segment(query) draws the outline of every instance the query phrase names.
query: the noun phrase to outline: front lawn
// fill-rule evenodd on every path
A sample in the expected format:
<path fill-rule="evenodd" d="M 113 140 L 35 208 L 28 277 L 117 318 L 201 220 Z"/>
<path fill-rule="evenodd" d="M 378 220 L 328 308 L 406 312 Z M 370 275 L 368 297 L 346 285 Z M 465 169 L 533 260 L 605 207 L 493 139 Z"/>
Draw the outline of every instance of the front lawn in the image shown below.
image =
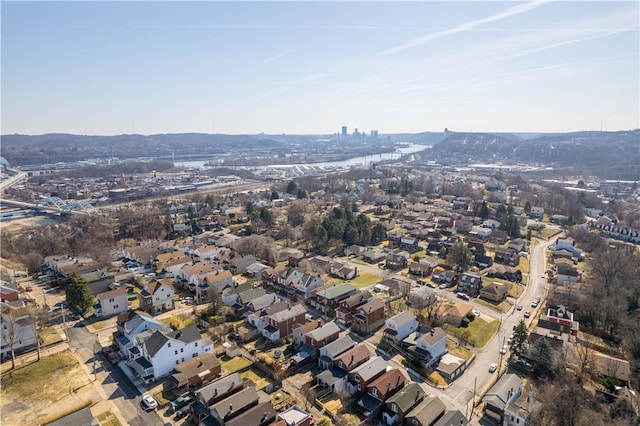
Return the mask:
<path fill-rule="evenodd" d="M 454 343 L 449 343 L 448 341 L 447 349 L 448 347 L 448 352 L 452 355 L 465 360 L 469 360 L 473 354 L 472 351 L 465 347 L 461 345 L 458 345 Z"/>
<path fill-rule="evenodd" d="M 479 317 L 472 321 L 471 321 L 467 327 L 455 327 L 448 325 L 445 326 L 447 331 L 462 340 L 465 340 L 475 347 L 479 348 L 484 346 L 497 331 L 499 326 L 499 322 L 495 320 L 488 322 Z"/>
<path fill-rule="evenodd" d="M 252 365 L 251 361 L 241 356 L 225 360 L 226 359 L 221 359 L 221 364 L 223 368 L 229 373 L 240 371 Z"/>

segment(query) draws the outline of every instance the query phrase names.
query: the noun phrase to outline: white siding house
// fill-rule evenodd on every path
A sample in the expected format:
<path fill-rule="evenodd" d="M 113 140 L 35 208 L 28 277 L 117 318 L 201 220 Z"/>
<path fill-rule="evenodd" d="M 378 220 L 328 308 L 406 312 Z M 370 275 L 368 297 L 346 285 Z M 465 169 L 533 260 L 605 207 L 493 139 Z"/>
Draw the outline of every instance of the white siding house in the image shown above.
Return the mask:
<path fill-rule="evenodd" d="M 127 292 L 125 287 L 121 287 L 116 289 L 101 293 L 96 296 L 98 303 L 94 307 L 94 313 L 96 317 L 107 317 L 128 311 L 128 305 Z"/>

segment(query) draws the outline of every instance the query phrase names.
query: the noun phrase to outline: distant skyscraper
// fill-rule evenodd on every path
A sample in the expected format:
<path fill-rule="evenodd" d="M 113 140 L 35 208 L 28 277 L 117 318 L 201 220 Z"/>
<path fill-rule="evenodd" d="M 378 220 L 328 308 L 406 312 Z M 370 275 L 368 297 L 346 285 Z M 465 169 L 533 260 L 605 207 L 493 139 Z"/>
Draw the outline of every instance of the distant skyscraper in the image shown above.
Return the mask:
<path fill-rule="evenodd" d="M 344 138 L 348 137 L 347 136 L 347 126 L 342 126 L 341 131 L 341 136 Z"/>

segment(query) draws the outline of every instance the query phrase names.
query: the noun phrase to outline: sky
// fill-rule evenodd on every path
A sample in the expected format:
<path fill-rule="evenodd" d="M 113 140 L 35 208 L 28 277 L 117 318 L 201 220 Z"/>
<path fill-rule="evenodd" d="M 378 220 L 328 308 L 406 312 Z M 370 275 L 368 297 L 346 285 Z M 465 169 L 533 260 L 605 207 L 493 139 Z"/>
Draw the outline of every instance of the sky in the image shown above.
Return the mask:
<path fill-rule="evenodd" d="M 165 1 L 1 2 L 1 134 L 69 133 L 98 135 L 200 132 L 232 134 L 332 134 L 347 126 L 348 132 L 413 133 L 426 131 L 557 132 L 584 130 L 624 130 L 640 128 L 640 1 L 582 1 L 561 0 L 524 2 L 490 1 L 425 1 L 399 2 L 363 1 L 311 2 L 229 1 L 175 2 Z"/>

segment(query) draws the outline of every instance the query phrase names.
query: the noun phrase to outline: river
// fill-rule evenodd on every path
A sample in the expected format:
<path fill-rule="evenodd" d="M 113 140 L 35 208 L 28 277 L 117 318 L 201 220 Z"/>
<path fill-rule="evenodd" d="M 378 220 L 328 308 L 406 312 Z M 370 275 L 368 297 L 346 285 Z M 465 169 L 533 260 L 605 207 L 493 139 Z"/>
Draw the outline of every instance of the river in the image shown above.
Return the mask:
<path fill-rule="evenodd" d="M 297 164 L 285 164 L 251 167 L 252 169 L 271 168 L 287 168 L 297 166 L 309 166 L 327 168 L 336 168 L 363 165 L 365 166 L 375 162 L 398 159 L 403 155 L 421 151 L 430 147 L 426 145 L 412 144 L 407 144 L 408 146 L 402 148 L 398 148 L 396 152 L 384 153 L 355 157 L 347 160 Z M 205 168 L 204 164 L 209 161 L 201 160 L 203 161 L 175 161 L 174 164 L 177 167 L 192 168 Z"/>

